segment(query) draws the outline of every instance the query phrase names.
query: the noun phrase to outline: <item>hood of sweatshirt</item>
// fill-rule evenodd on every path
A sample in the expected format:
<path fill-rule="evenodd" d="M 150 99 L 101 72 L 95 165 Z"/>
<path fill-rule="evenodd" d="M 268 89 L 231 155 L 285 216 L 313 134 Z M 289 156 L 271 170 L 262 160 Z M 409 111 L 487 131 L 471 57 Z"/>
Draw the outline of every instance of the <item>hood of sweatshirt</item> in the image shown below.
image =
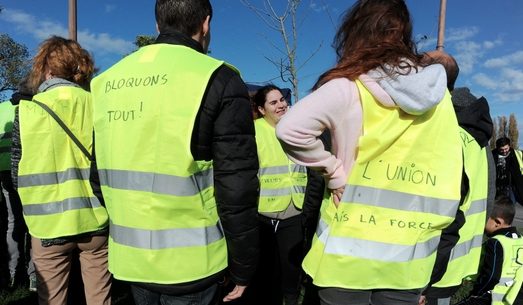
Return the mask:
<path fill-rule="evenodd" d="M 385 106 L 397 106 L 407 113 L 414 115 L 420 115 L 431 109 L 440 102 L 443 98 L 447 89 L 447 83 L 446 72 L 443 66 L 439 64 L 435 64 L 425 67 L 418 67 L 417 72 L 415 69 L 411 69 L 410 73 L 403 75 L 397 74 L 392 77 L 388 75 L 380 68 L 370 71 L 365 75 L 360 76 L 360 80 L 364 83 L 371 93 Z M 373 82 L 377 83 L 379 87 L 369 84 Z"/>
<path fill-rule="evenodd" d="M 483 97 L 477 98 L 471 94 L 469 88 L 457 88 L 452 91 L 452 100 L 459 125 L 475 138 L 475 139 L 482 148 L 488 145 L 488 142 L 492 135 L 493 129 L 493 125 L 487 100 Z"/>

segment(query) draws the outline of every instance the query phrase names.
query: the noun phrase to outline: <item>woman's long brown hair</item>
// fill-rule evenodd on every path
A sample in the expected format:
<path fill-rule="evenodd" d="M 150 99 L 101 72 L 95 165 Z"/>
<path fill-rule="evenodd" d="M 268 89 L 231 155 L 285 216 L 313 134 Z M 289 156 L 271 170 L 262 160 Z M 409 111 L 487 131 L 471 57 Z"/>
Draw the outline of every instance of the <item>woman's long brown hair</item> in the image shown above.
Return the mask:
<path fill-rule="evenodd" d="M 28 81 L 29 87 L 33 93 L 37 93 L 37 89 L 45 79 L 47 72 L 57 77 L 65 79 L 75 83 L 88 90 L 90 80 L 94 72 L 94 64 L 93 60 L 88 52 L 79 45 L 76 41 L 56 36 L 52 36 L 41 44 L 37 53 L 33 59 L 33 64 Z"/>
<path fill-rule="evenodd" d="M 347 78 L 353 81 L 360 75 L 381 66 L 387 74 L 401 73 L 408 73 L 412 69 L 424 65 L 421 61 L 422 57 L 417 52 L 415 44 L 412 39 L 412 23 L 409 12 L 404 0 L 358 0 L 346 14 L 334 40 L 338 60 L 336 66 L 322 74 L 314 86 L 313 91 L 330 80 L 337 78 Z M 386 68 L 385 66 L 404 69 L 403 72 Z"/>

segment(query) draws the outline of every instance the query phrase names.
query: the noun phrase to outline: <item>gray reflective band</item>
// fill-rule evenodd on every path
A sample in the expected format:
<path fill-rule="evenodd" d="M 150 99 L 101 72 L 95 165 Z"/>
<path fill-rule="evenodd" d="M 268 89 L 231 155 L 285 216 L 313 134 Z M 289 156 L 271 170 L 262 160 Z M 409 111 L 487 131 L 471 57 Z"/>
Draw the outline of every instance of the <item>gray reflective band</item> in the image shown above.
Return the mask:
<path fill-rule="evenodd" d="M 347 237 L 329 236 L 325 245 L 325 252 L 330 254 L 347 256 L 379 261 L 394 262 L 407 262 L 416 259 L 423 259 L 435 253 L 441 236 L 434 237 L 424 242 L 419 242 L 414 245 L 403 245 L 380 242 Z"/>
<path fill-rule="evenodd" d="M 341 255 L 356 257 L 372 260 L 394 262 L 405 262 L 417 259 L 426 258 L 435 252 L 439 243 L 440 237 L 436 236 L 429 240 L 422 243 L 418 243 L 412 246 L 404 245 L 392 244 L 346 237 L 329 236 L 330 227 L 321 218 L 317 227 L 316 234 L 319 239 L 325 246 L 325 252 L 330 254 Z"/>
<path fill-rule="evenodd" d="M 451 298 L 449 297 L 445 298 L 438 298 L 437 301 L 437 305 L 450 305 Z"/>
<path fill-rule="evenodd" d="M 302 165 L 294 164 L 292 166 L 292 172 L 297 173 L 306 173 L 306 167 Z"/>
<path fill-rule="evenodd" d="M 18 183 L 19 187 L 27 187 L 47 185 L 57 184 L 64 183 L 70 180 L 89 180 L 90 169 L 71 168 L 64 171 L 58 172 L 24 175 L 18 176 Z"/>
<path fill-rule="evenodd" d="M 514 282 L 514 277 L 501 277 L 498 283 L 502 285 L 507 287 L 512 285 Z"/>
<path fill-rule="evenodd" d="M 26 216 L 37 216 L 59 214 L 65 212 L 65 211 L 76 210 L 87 208 L 96 208 L 101 207 L 99 200 L 95 197 L 77 197 L 75 198 L 69 198 L 62 201 L 38 204 L 23 205 L 23 211 Z"/>
<path fill-rule="evenodd" d="M 300 193 L 304 194 L 306 189 L 306 187 L 304 186 L 299 186 L 293 185 L 293 190 L 295 194 L 300 194 Z"/>
<path fill-rule="evenodd" d="M 505 294 L 501 293 L 497 293 L 493 291 L 492 290 L 491 296 L 492 294 L 492 301 L 495 302 L 502 302 L 505 296 Z"/>
<path fill-rule="evenodd" d="M 472 202 L 468 210 L 464 212 L 465 216 L 475 215 L 474 214 L 482 213 L 486 211 L 486 207 L 487 201 L 486 199 L 481 199 L 483 200 L 476 200 Z"/>
<path fill-rule="evenodd" d="M 132 171 L 120 170 L 114 170 L 100 169 L 99 172 L 101 185 L 117 189 L 140 191 L 177 196 L 191 196 L 199 194 L 203 190 L 213 186 L 214 182 L 213 174 L 213 170 L 209 169 L 205 171 L 193 174 L 192 176 L 186 177 L 176 176 L 156 173 Z"/>
<path fill-rule="evenodd" d="M 282 174 L 289 173 L 289 169 L 288 165 L 284 165 L 286 166 L 280 166 L 264 167 L 259 169 L 260 176 L 261 175 L 269 175 Z"/>
<path fill-rule="evenodd" d="M 219 224 L 212 226 L 201 228 L 181 228 L 157 230 L 149 230 L 126 227 L 110 223 L 110 235 L 114 242 L 123 245 L 136 248 L 154 250 L 171 248 L 190 247 L 205 246 L 215 242 L 223 238 L 223 233 Z"/>
<path fill-rule="evenodd" d="M 481 248 L 483 239 L 483 235 L 481 234 L 479 235 L 475 235 L 472 239 L 456 244 L 456 246 L 452 249 L 450 257 L 450 261 L 466 255 L 474 248 Z"/>
<path fill-rule="evenodd" d="M 321 219 L 321 217 L 317 226 L 316 233 L 316 234 L 320 241 L 325 244 L 328 236 L 329 234 L 329 228 L 326 222 Z"/>
<path fill-rule="evenodd" d="M 282 196 L 291 195 L 291 191 L 290 188 L 276 188 L 274 189 L 260 188 L 260 196 L 263 197 L 271 197 Z"/>
<path fill-rule="evenodd" d="M 356 203 L 368 205 L 412 212 L 419 212 L 430 213 L 450 217 L 455 217 L 459 202 L 458 200 L 449 200 L 416 195 L 412 194 L 363 186 L 348 185 L 348 186 L 343 195 L 342 201 L 348 203 Z"/>

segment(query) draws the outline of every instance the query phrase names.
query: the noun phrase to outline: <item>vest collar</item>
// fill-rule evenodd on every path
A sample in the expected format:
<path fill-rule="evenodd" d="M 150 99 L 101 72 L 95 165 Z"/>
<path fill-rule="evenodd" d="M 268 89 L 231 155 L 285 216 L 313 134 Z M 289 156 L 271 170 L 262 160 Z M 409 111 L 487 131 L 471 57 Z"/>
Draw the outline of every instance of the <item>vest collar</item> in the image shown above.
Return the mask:
<path fill-rule="evenodd" d="M 204 54 L 202 45 L 190 37 L 180 32 L 170 29 L 160 33 L 155 42 L 156 43 L 165 43 L 169 44 L 182 45 L 193 49 Z"/>
<path fill-rule="evenodd" d="M 64 79 L 60 78 L 52 78 L 50 79 L 45 81 L 39 86 L 38 91 L 39 93 L 42 92 L 46 91 L 59 86 L 67 86 L 80 87 L 79 85 Z"/>

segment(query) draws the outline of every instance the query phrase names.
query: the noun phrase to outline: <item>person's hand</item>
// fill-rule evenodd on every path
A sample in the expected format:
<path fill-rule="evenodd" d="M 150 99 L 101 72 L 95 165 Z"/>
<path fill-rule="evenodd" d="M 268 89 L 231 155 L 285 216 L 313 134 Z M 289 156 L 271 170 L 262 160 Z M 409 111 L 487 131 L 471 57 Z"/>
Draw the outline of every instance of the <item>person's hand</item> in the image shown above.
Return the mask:
<path fill-rule="evenodd" d="M 247 286 L 236 285 L 233 290 L 226 295 L 223 299 L 224 302 L 227 302 L 240 298 L 244 292 Z"/>
<path fill-rule="evenodd" d="M 418 302 L 418 305 L 425 305 L 426 303 L 426 296 L 422 295 L 421 295 Z"/>
<path fill-rule="evenodd" d="M 345 187 L 344 185 L 343 187 L 335 189 L 332 189 L 331 192 L 333 200 L 334 203 L 336 207 L 338 207 L 342 197 Z"/>

